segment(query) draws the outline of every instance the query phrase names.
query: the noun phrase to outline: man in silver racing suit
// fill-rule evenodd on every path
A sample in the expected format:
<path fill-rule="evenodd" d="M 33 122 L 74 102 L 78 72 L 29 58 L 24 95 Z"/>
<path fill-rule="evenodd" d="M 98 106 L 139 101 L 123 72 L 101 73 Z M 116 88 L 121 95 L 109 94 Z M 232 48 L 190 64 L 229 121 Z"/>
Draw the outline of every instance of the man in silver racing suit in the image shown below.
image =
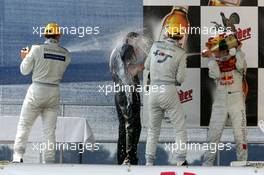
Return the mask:
<path fill-rule="evenodd" d="M 174 127 L 175 131 L 176 142 L 179 148 L 181 144 L 187 144 L 187 134 L 185 126 L 185 115 L 179 97 L 176 85 L 181 85 L 185 79 L 186 65 L 186 55 L 185 51 L 181 48 L 178 40 L 182 38 L 178 36 L 168 33 L 164 40 L 155 42 L 150 50 L 148 57 L 145 63 L 145 69 L 150 71 L 150 85 L 149 108 L 150 113 L 149 116 L 149 125 L 147 138 L 145 158 L 146 158 L 146 166 L 153 166 L 156 156 L 156 151 L 157 145 L 159 138 L 162 120 L 165 114 L 166 113 Z M 183 165 L 187 165 L 186 156 L 186 149 L 177 149 L 176 154 L 177 152 L 177 165 L 181 166 Z M 155 90 L 154 85 L 159 87 L 157 91 Z"/>
<path fill-rule="evenodd" d="M 56 141 L 55 134 L 57 119 L 59 112 L 59 100 L 60 96 L 59 89 L 59 85 L 64 73 L 70 62 L 70 55 L 68 50 L 59 45 L 60 33 L 58 24 L 54 23 L 49 23 L 45 29 L 45 34 L 46 40 L 44 44 L 32 46 L 31 50 L 22 50 L 21 53 L 22 62 L 20 66 L 20 70 L 23 75 L 29 75 L 32 71 L 32 83 L 29 88 L 26 96 L 24 100 L 18 124 L 14 148 L 13 163 L 19 163 L 23 162 L 23 155 L 25 152 L 26 146 L 31 129 L 37 117 L 41 114 L 42 124 L 42 135 L 44 140 L 45 148 L 43 154 L 43 163 L 55 163 L 55 147 Z"/>

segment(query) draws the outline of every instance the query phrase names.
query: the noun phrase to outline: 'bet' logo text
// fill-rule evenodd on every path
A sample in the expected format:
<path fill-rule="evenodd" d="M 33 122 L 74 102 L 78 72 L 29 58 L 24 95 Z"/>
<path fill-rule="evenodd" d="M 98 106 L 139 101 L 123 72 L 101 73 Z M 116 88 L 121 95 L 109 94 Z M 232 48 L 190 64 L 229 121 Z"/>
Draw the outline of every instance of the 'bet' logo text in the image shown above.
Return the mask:
<path fill-rule="evenodd" d="M 180 99 L 181 104 L 182 103 L 185 103 L 189 101 L 193 100 L 193 89 L 192 89 L 185 91 L 179 90 L 178 94 Z"/>
<path fill-rule="evenodd" d="M 161 59 L 157 59 L 159 60 L 156 62 L 161 63 L 162 63 L 166 61 L 168 58 L 172 58 L 172 56 L 163 52 L 159 50 L 157 50 L 154 52 L 152 53 L 156 56 L 160 56 L 165 58 Z"/>

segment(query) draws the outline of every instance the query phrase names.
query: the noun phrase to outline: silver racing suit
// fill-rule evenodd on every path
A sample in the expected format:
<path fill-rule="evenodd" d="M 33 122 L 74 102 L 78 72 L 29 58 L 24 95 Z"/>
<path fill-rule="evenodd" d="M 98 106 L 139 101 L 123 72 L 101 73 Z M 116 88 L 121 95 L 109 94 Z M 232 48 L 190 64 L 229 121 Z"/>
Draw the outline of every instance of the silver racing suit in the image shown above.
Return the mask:
<path fill-rule="evenodd" d="M 17 128 L 17 132 L 14 147 L 14 161 L 19 161 L 22 157 L 25 152 L 26 146 L 30 132 L 36 118 L 40 115 L 42 120 L 42 136 L 47 149 L 44 150 L 43 155 L 43 163 L 53 163 L 55 160 L 55 151 L 54 147 L 56 142 L 55 137 L 55 133 L 57 117 L 59 113 L 59 83 L 62 78 L 65 71 L 67 67 L 70 62 L 69 52 L 65 49 L 59 46 L 57 41 L 53 39 L 47 39 L 44 44 L 40 45 L 33 45 L 29 53 L 23 60 L 20 66 L 20 70 L 23 75 L 28 75 L 32 71 L 32 83 L 29 88 L 25 97 L 22 108 Z"/>
<path fill-rule="evenodd" d="M 237 154 L 237 159 L 240 161 L 247 161 L 247 143 L 246 120 L 245 103 L 245 99 L 242 88 L 243 78 L 246 72 L 247 65 L 245 60 L 245 56 L 242 51 L 238 50 L 235 56 L 228 56 L 226 59 L 222 58 L 218 60 L 211 58 L 208 64 L 209 72 L 209 77 L 215 80 L 216 85 L 216 89 L 214 99 L 209 127 L 208 136 L 208 143 L 219 144 L 219 143 L 228 115 L 231 119 L 235 138 Z M 204 159 L 204 166 L 212 166 L 216 157 L 216 153 L 212 153 L 209 149 L 205 154 Z"/>
<path fill-rule="evenodd" d="M 184 50 L 178 46 L 177 41 L 170 39 L 165 39 L 167 40 L 154 42 L 147 59 L 145 63 L 145 69 L 150 71 L 150 86 L 159 86 L 158 91 L 154 91 L 154 88 L 150 88 L 149 105 L 150 114 L 149 117 L 149 124 L 146 147 L 146 152 L 145 156 L 147 165 L 153 165 L 156 155 L 156 151 L 157 145 L 159 138 L 162 120 L 164 116 L 166 112 L 173 125 L 175 130 L 174 134 L 176 138 L 176 142 L 180 148 L 180 144 L 186 144 L 187 140 L 187 134 L 185 126 L 185 115 L 181 104 L 179 98 L 177 90 L 176 85 L 180 85 L 184 81 L 186 69 L 186 54 Z M 183 150 L 179 149 L 176 151 L 177 155 L 177 164 L 186 160 L 186 150 L 182 149 Z"/>

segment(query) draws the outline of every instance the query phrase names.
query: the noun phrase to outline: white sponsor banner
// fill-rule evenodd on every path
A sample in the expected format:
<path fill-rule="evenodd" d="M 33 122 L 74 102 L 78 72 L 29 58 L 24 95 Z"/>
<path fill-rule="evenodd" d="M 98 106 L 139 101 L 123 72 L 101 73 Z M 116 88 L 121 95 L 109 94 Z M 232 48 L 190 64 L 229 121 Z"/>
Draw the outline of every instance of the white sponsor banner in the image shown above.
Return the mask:
<path fill-rule="evenodd" d="M 207 28 L 211 29 L 216 26 L 211 22 L 215 22 L 223 26 L 223 21 L 222 23 L 223 18 L 221 17 L 220 13 L 223 12 L 226 18 L 229 19 L 230 15 L 235 12 L 239 15 L 240 20 L 239 24 L 235 24 L 237 31 L 240 27 L 242 33 L 241 34 L 246 37 L 242 37 L 245 38 L 250 38 L 243 41 L 242 51 L 244 51 L 246 55 L 246 59 L 248 66 L 249 67 L 253 68 L 257 68 L 258 66 L 258 8 L 256 7 L 231 7 L 233 8 L 227 7 L 201 7 L 201 30 L 203 31 L 201 35 L 201 50 L 207 49 L 205 45 L 205 44 L 208 40 L 209 37 L 213 36 L 215 32 L 211 30 L 210 34 L 207 34 L 204 29 Z M 201 66 L 203 67 L 207 67 L 207 63 L 206 59 L 202 59 L 201 62 Z"/>
<path fill-rule="evenodd" d="M 125 166 L 113 166 L 91 165 L 46 165 L 20 164 L 18 165 L 7 165 L 0 168 L 0 174 L 3 175 L 48 175 L 81 175 L 85 174 L 94 175 L 231 175 L 235 174 L 244 175 L 264 175 L 264 168 L 242 167 L 189 167 L 163 166 L 155 166 L 151 167 L 143 166 L 133 166 L 129 167 Z"/>
<path fill-rule="evenodd" d="M 258 6 L 264 6 L 264 0 L 258 0 Z"/>
<path fill-rule="evenodd" d="M 259 121 L 263 120 L 264 122 L 264 110 L 263 106 L 264 102 L 264 70 L 263 68 L 259 68 L 258 71 L 258 104 L 261 104 L 258 107 L 258 121 Z"/>
<path fill-rule="evenodd" d="M 144 0 L 143 3 L 144 5 L 149 6 L 156 6 L 169 5 L 174 6 L 179 5 L 183 6 L 181 5 L 197 6 L 200 6 L 200 0 Z"/>
<path fill-rule="evenodd" d="M 200 125 L 200 93 L 201 95 L 200 86 L 200 78 L 201 80 L 200 73 L 200 68 L 187 68 L 186 78 L 184 83 L 182 85 L 178 90 L 180 98 L 181 101 L 183 105 L 184 111 L 186 113 L 187 119 L 187 126 L 192 127 L 199 127 Z"/>
<path fill-rule="evenodd" d="M 200 68 L 187 68 L 187 70 L 186 77 L 184 82 L 180 87 L 176 87 L 178 91 L 180 99 L 183 105 L 184 111 L 187 117 L 187 126 L 192 127 L 197 126 L 195 127 L 200 126 Z M 144 121 L 148 121 L 150 110 L 149 112 L 148 105 L 148 95 L 145 95 L 144 98 L 143 113 L 142 117 Z M 144 77 L 144 81 L 148 78 Z"/>

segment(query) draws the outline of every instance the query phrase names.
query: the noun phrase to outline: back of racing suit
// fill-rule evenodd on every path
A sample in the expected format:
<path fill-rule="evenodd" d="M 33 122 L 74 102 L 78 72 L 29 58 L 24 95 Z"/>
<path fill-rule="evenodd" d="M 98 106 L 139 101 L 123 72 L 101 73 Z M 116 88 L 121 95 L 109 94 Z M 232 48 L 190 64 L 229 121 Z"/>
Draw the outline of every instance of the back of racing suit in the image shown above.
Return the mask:
<path fill-rule="evenodd" d="M 154 91 L 155 88 L 150 88 L 149 105 L 150 114 L 149 117 L 149 124 L 146 148 L 146 161 L 148 165 L 153 165 L 156 155 L 156 149 L 160 133 L 161 124 L 166 112 L 171 121 L 175 130 L 176 142 L 180 147 L 180 144 L 186 144 L 187 140 L 187 135 L 185 125 L 185 115 L 181 104 L 179 98 L 177 90 L 176 85 L 180 85 L 184 81 L 186 69 L 186 54 L 184 50 L 178 46 L 177 41 L 170 39 L 165 39 L 167 40 L 154 42 L 154 43 L 149 53 L 149 55 L 145 63 L 145 69 L 150 71 L 150 86 L 159 86 L 158 91 Z M 179 148 L 176 152 L 177 156 L 177 163 L 185 161 L 186 157 L 186 149 L 179 150 Z"/>
<path fill-rule="evenodd" d="M 118 164 L 121 164 L 125 162 L 134 165 L 138 164 L 137 152 L 137 148 L 141 131 L 140 109 L 141 107 L 140 94 L 134 90 L 139 84 L 139 79 L 137 75 L 133 76 L 129 73 L 129 69 L 134 69 L 136 60 L 134 50 L 132 46 L 128 44 L 124 44 L 114 49 L 111 55 L 109 64 L 112 77 L 116 88 L 115 101 L 119 122 L 119 133 L 117 149 L 117 156 Z"/>
<path fill-rule="evenodd" d="M 211 58 L 208 64 L 209 72 L 209 77 L 214 79 L 216 84 L 216 88 L 209 127 L 208 136 L 208 142 L 218 145 L 228 116 L 231 118 L 235 138 L 237 154 L 237 159 L 240 161 L 247 161 L 247 143 L 246 120 L 245 103 L 245 99 L 242 88 L 243 78 L 246 72 L 247 64 L 246 66 L 245 56 L 242 51 L 238 50 L 235 56 L 229 56 L 226 58 L 222 58 L 218 60 Z M 213 153 L 210 149 L 205 153 L 204 160 L 204 166 L 213 166 L 216 157 L 216 153 Z"/>
<path fill-rule="evenodd" d="M 38 115 L 41 115 L 42 123 L 42 136 L 46 147 L 50 146 L 49 149 L 45 149 L 43 153 L 43 163 L 53 163 L 55 160 L 55 151 L 54 147 L 56 142 L 55 135 L 56 124 L 57 118 L 59 111 L 59 83 L 62 78 L 65 71 L 67 67 L 70 62 L 69 52 L 65 49 L 59 46 L 57 41 L 53 39 L 47 39 L 44 44 L 40 45 L 33 45 L 29 53 L 23 60 L 20 66 L 20 70 L 23 75 L 29 75 L 32 71 L 32 83 L 29 88 L 26 95 L 23 104 L 17 129 L 17 132 L 14 147 L 14 157 L 22 157 L 25 152 L 26 146 L 28 139 L 29 134 L 33 124 Z"/>

